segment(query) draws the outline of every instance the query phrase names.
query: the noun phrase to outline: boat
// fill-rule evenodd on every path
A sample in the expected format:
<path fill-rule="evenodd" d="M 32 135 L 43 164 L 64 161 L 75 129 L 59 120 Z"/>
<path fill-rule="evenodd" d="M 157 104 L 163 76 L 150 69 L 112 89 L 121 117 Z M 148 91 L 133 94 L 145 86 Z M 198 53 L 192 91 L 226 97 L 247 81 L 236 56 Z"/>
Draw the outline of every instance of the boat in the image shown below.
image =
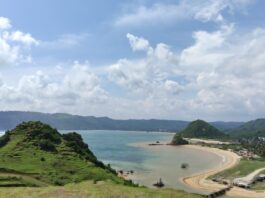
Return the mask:
<path fill-rule="evenodd" d="M 164 187 L 164 182 L 163 184 L 161 177 L 158 182 L 152 185 L 157 187 L 160 188 Z"/>

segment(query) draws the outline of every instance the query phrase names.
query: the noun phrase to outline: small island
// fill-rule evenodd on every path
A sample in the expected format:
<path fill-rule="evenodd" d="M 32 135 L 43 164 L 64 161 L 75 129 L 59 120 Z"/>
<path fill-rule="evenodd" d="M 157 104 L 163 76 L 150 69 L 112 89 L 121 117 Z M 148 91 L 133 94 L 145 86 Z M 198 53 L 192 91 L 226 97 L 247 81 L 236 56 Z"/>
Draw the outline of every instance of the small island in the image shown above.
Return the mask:
<path fill-rule="evenodd" d="M 175 146 L 180 145 L 185 145 L 189 144 L 189 142 L 183 138 L 181 134 L 176 134 L 173 138 L 170 144 L 171 145 L 177 145 Z"/>

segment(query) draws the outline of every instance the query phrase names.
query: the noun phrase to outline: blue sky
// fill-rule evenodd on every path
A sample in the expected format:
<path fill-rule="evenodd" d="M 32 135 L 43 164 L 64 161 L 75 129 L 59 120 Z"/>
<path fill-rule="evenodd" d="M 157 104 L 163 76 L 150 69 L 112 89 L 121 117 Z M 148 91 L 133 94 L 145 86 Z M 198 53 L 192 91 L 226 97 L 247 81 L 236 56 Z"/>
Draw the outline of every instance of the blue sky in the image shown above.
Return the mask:
<path fill-rule="evenodd" d="M 63 112 L 86 115 L 105 116 L 116 118 L 152 118 L 192 120 L 198 118 L 209 120 L 247 120 L 264 116 L 265 110 L 265 60 L 264 53 L 265 47 L 264 0 L 137 0 L 133 1 L 103 0 L 56 1 L 24 0 L 0 0 L 0 110 L 29 110 L 47 112 Z"/>

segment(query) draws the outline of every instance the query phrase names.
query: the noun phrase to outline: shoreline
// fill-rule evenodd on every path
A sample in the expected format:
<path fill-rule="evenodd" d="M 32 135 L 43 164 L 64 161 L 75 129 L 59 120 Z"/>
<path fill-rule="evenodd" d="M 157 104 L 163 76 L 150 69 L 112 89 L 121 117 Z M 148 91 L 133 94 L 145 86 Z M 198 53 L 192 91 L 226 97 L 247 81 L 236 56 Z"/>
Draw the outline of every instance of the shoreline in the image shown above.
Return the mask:
<path fill-rule="evenodd" d="M 191 187 L 193 189 L 206 192 L 205 194 L 213 192 L 222 189 L 228 186 L 223 185 L 216 182 L 210 181 L 209 177 L 218 173 L 226 170 L 232 168 L 238 164 L 241 158 L 240 156 L 233 152 L 211 147 L 196 145 L 181 145 L 181 147 L 184 147 L 199 150 L 204 152 L 208 152 L 216 155 L 222 158 L 222 163 L 218 166 L 207 170 L 201 171 L 192 175 L 180 178 L 180 181 L 187 186 Z M 258 198 L 265 197 L 265 191 L 261 192 L 257 192 L 252 190 L 243 189 L 238 187 L 234 187 L 225 194 L 232 197 L 251 198 Z M 167 148 L 174 147 L 179 147 L 177 146 L 168 145 L 168 142 L 162 141 L 159 143 L 161 144 L 153 145 L 153 142 L 140 142 L 131 144 L 129 145 L 142 148 L 150 148 L 169 147 Z"/>
<path fill-rule="evenodd" d="M 197 189 L 203 190 L 209 192 L 211 192 L 222 189 L 222 188 L 226 187 L 225 185 L 214 182 L 208 179 L 211 176 L 223 171 L 231 168 L 235 166 L 239 163 L 240 159 L 240 156 L 230 151 L 222 150 L 217 148 L 205 147 L 197 145 L 185 145 L 185 147 L 196 149 L 198 149 L 206 152 L 210 152 L 221 157 L 223 161 L 222 160 L 223 164 L 220 166 L 189 176 L 181 178 L 181 181 L 185 184 L 192 187 L 192 188 Z"/>

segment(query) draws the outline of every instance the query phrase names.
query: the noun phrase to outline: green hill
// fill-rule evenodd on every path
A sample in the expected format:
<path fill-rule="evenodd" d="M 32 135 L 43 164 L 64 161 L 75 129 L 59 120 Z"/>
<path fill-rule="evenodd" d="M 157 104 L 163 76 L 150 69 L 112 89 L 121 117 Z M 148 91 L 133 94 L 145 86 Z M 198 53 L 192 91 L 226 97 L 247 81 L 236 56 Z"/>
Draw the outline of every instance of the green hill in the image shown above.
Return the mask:
<path fill-rule="evenodd" d="M 265 120 L 264 118 L 262 119 L 258 119 L 247 122 L 241 126 L 235 129 L 231 130 L 228 131 L 229 134 L 234 137 L 257 137 L 262 136 L 260 137 L 265 137 Z"/>
<path fill-rule="evenodd" d="M 88 145 L 84 143 L 80 135 L 75 132 L 61 135 L 57 130 L 47 125 L 40 122 L 24 122 L 12 130 L 8 131 L 0 139 L 0 197 L 16 197 L 25 198 L 30 197 L 34 198 L 43 197 L 68 197 L 75 198 L 84 197 L 111 198 L 109 197 L 132 198 L 138 197 L 143 198 L 184 197 L 197 198 L 202 196 L 171 189 L 150 189 L 143 187 L 138 187 L 129 181 L 119 178 L 114 170 L 97 160 L 96 156 L 89 150 Z"/>
<path fill-rule="evenodd" d="M 226 135 L 218 130 L 218 129 L 206 122 L 202 120 L 198 120 L 191 122 L 184 130 L 180 132 L 181 135 L 186 138 L 204 138 L 215 139 L 224 138 Z"/>
<path fill-rule="evenodd" d="M 0 186 L 32 186 L 55 185 L 62 185 L 73 182 L 79 182 L 85 180 L 105 180 L 109 179 L 118 183 L 123 183 L 124 181 L 118 177 L 116 175 L 115 171 L 98 160 L 93 153 L 89 150 L 88 145 L 84 143 L 80 135 L 74 132 L 62 135 L 56 130 L 47 125 L 40 122 L 24 122 L 12 130 L 6 132 L 6 134 L 0 138 Z"/>

